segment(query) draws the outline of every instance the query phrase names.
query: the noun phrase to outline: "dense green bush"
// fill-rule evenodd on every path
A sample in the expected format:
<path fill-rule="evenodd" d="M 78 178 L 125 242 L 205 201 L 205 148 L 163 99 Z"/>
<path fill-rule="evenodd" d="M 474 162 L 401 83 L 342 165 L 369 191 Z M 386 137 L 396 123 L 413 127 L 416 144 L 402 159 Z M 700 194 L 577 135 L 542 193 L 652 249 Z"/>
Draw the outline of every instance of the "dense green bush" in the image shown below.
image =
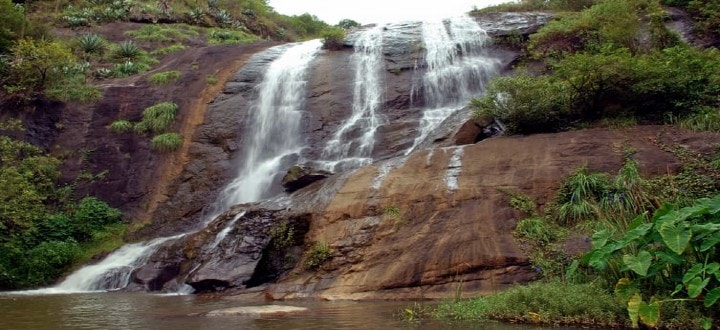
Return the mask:
<path fill-rule="evenodd" d="M 88 197 L 76 202 L 68 198 L 67 189 L 62 189 L 57 186 L 59 160 L 45 155 L 39 148 L 24 142 L 13 139 L 7 136 L 0 136 L 0 218 L 0 289 L 12 289 L 47 285 L 59 277 L 82 256 L 85 243 L 106 240 L 102 233 L 121 222 L 121 213 L 96 198 Z"/>
<path fill-rule="evenodd" d="M 342 49 L 345 37 L 345 31 L 340 28 L 329 28 L 322 33 L 323 43 L 323 49 L 337 50 Z"/>
<path fill-rule="evenodd" d="M 15 4 L 10 0 L 0 0 L 0 54 L 7 53 L 12 43 L 12 42 L 22 37 L 24 31 L 27 26 L 27 22 L 22 8 Z"/>

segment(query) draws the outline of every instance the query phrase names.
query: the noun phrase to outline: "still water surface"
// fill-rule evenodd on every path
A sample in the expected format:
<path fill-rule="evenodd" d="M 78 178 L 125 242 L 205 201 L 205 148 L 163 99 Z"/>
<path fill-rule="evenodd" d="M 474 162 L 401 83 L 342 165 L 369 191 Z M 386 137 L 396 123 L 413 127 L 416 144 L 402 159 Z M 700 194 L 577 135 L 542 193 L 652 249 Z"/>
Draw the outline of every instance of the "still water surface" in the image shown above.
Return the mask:
<path fill-rule="evenodd" d="M 403 307 L 410 306 L 413 302 L 355 302 L 345 301 L 335 302 L 305 301 L 273 302 L 273 304 L 299 306 L 309 308 L 308 312 L 286 316 L 260 317 L 209 317 L 196 314 L 218 309 L 263 304 L 262 302 L 251 302 L 191 295 L 179 296 L 167 296 L 133 293 L 110 293 L 43 295 L 4 295 L 0 292 L 0 310 L 3 314 L 0 323 L 1 329 L 171 329 L 175 330 L 192 329 L 364 329 L 492 329 L 509 330 L 538 329 L 498 323 L 463 323 L 429 322 L 410 324 L 400 320 L 395 316 Z"/>

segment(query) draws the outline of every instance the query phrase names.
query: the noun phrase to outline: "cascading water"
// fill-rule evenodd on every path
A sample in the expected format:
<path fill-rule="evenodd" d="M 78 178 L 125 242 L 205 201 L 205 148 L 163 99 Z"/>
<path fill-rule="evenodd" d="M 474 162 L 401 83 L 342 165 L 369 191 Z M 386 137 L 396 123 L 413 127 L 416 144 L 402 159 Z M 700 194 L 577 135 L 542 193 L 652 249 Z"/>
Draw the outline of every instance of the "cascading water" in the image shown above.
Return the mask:
<path fill-rule="evenodd" d="M 274 176 L 278 174 L 284 158 L 300 151 L 301 145 L 296 142 L 302 102 L 305 95 L 306 73 L 309 64 L 321 48 L 321 43 L 318 39 L 288 47 L 284 54 L 271 63 L 259 87 L 258 101 L 251 111 L 252 122 L 246 126 L 253 128 L 248 137 L 250 141 L 244 165 L 236 178 L 224 190 L 216 203 L 214 213 L 204 222 L 205 226 L 221 212 L 238 203 L 256 201 L 266 195 Z M 33 291 L 37 293 L 55 293 L 115 290 L 125 288 L 129 283 L 132 271 L 145 264 L 150 256 L 164 243 L 194 232 L 159 238 L 148 241 L 126 245 L 109 255 L 99 263 L 86 266 L 67 277 L 63 282 L 52 288 Z M 230 231 L 240 215 L 222 230 L 212 243 L 213 247 L 217 246 Z"/>
<path fill-rule="evenodd" d="M 489 40 L 486 32 L 479 26 L 475 20 L 467 16 L 459 16 L 443 21 L 425 21 L 422 26 L 422 39 L 426 51 L 425 55 L 426 71 L 423 78 L 421 88 L 423 92 L 425 103 L 419 129 L 419 134 L 412 147 L 407 150 L 406 155 L 413 151 L 443 121 L 455 112 L 464 107 L 472 97 L 483 91 L 485 83 L 497 72 L 501 63 L 496 59 L 486 55 L 484 50 Z"/>
<path fill-rule="evenodd" d="M 298 154 L 304 146 L 298 142 L 300 117 L 306 94 L 307 77 L 308 67 L 321 48 L 322 42 L 317 39 L 292 46 L 281 56 L 271 63 L 265 74 L 262 82 L 259 86 L 259 99 L 251 110 L 251 121 L 245 126 L 250 129 L 245 136 L 249 139 L 246 151 L 242 158 L 244 162 L 235 178 L 221 193 L 219 200 L 224 209 L 236 204 L 257 201 L 272 194 L 272 183 L 276 181 L 283 165 L 287 166 L 288 158 Z"/>
<path fill-rule="evenodd" d="M 381 75 L 383 71 L 383 26 L 379 26 L 363 31 L 357 39 L 353 56 L 355 78 L 353 91 L 352 114 L 335 133 L 324 149 L 319 163 L 322 168 L 329 171 L 340 171 L 358 168 L 373 162 L 372 153 L 375 142 L 375 134 L 382 121 L 378 112 L 383 99 L 382 80 Z"/>
<path fill-rule="evenodd" d="M 182 234 L 170 237 L 163 237 L 157 238 L 144 242 L 128 244 L 113 252 L 100 262 L 96 264 L 86 266 L 68 276 L 64 281 L 54 287 L 50 288 L 30 291 L 30 293 L 63 293 L 116 290 L 124 288 L 129 284 L 132 271 L 138 267 L 143 265 L 152 254 L 164 243 L 184 236 L 186 234 Z"/>

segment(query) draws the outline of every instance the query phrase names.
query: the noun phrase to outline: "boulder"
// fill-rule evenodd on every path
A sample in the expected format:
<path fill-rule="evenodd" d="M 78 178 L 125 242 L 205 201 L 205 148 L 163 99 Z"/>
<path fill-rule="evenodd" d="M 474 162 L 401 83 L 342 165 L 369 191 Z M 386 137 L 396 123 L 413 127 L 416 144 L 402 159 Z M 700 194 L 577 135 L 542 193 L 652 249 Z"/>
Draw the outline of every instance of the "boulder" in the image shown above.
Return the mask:
<path fill-rule="evenodd" d="M 317 170 L 311 167 L 297 165 L 290 168 L 287 173 L 283 178 L 281 182 L 286 192 L 291 193 L 307 186 L 317 181 L 324 179 L 333 174 L 330 172 L 322 170 Z"/>
<path fill-rule="evenodd" d="M 229 308 L 210 311 L 204 315 L 211 317 L 222 316 L 245 316 L 249 317 L 272 316 L 279 316 L 300 313 L 308 311 L 310 309 L 303 307 L 276 305 L 266 305 L 262 306 L 249 306 Z"/>

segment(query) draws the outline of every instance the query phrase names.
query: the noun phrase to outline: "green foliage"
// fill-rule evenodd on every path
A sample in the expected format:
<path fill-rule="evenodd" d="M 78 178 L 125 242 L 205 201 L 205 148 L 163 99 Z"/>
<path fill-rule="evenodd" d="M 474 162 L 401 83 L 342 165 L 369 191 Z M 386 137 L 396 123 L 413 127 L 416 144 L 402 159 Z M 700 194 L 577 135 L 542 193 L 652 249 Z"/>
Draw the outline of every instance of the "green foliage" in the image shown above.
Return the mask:
<path fill-rule="evenodd" d="M 557 199 L 558 209 L 557 220 L 559 224 L 564 225 L 577 224 L 581 219 L 596 218 L 599 211 L 597 207 L 597 202 L 601 200 L 603 196 L 607 195 L 609 191 L 609 181 L 606 175 L 598 173 L 589 173 L 587 167 L 583 166 L 578 169 L 565 180 Z"/>
<path fill-rule="evenodd" d="M 140 29 L 126 32 L 125 35 L 130 36 L 138 40 L 146 41 L 165 42 L 176 42 L 180 40 L 187 39 L 193 36 L 199 36 L 198 32 L 185 26 L 181 25 L 144 24 Z"/>
<path fill-rule="evenodd" d="M 86 54 L 100 55 L 105 51 L 106 42 L 103 38 L 98 35 L 93 33 L 84 34 L 78 38 L 78 44 L 81 50 Z"/>
<path fill-rule="evenodd" d="M 537 217 L 533 217 L 524 219 L 518 222 L 514 231 L 516 236 L 523 240 L 531 241 L 535 244 L 544 245 L 557 241 L 561 234 L 558 228 L 554 228 L 553 224 L 547 223 L 544 219 Z"/>
<path fill-rule="evenodd" d="M 166 85 L 175 81 L 180 78 L 181 74 L 180 71 L 175 70 L 173 71 L 169 71 L 156 73 L 151 75 L 148 79 L 152 84 L 159 85 Z"/>
<path fill-rule="evenodd" d="M 361 24 L 351 19 L 341 19 L 336 26 L 337 27 L 341 28 L 345 30 L 346 30 L 361 26 Z"/>
<path fill-rule="evenodd" d="M 131 76 L 147 70 L 149 67 L 143 63 L 127 60 L 127 61 L 120 63 L 114 65 L 112 71 L 112 75 L 119 78 L 124 77 Z"/>
<path fill-rule="evenodd" d="M 115 121 L 110 125 L 110 129 L 113 133 L 120 134 L 127 133 L 133 131 L 134 126 L 130 121 L 124 120 L 117 120 L 119 121 Z"/>
<path fill-rule="evenodd" d="M 479 99 L 474 99 L 470 102 L 476 116 L 488 116 L 499 119 L 505 124 L 509 133 L 533 133 L 549 131 L 557 131 L 563 129 L 568 125 L 568 121 L 572 119 L 568 114 L 570 110 L 570 102 L 568 90 L 568 86 L 550 77 L 544 76 L 537 77 L 525 72 L 521 72 L 511 77 L 500 77 L 492 81 L 487 91 L 486 96 Z"/>
<path fill-rule="evenodd" d="M 214 85 L 218 83 L 218 78 L 214 75 L 208 75 L 206 78 L 206 83 L 209 85 Z"/>
<path fill-rule="evenodd" d="M 174 44 L 172 45 L 154 50 L 149 54 L 154 55 L 164 55 L 175 52 L 183 50 L 187 48 L 187 46 L 180 44 Z"/>
<path fill-rule="evenodd" d="M 316 242 L 307 253 L 305 259 L 304 265 L 307 270 L 314 270 L 318 269 L 327 261 L 332 257 L 332 252 L 328 244 L 324 242 Z"/>
<path fill-rule="evenodd" d="M 11 48 L 14 60 L 10 62 L 8 75 L 5 79 L 7 84 L 5 88 L 12 92 L 30 92 L 41 91 L 48 85 L 56 82 L 62 78 L 64 73 L 63 68 L 71 65 L 74 58 L 69 49 L 57 42 L 43 40 L 21 39 L 16 42 Z"/>
<path fill-rule="evenodd" d="M 345 37 L 345 31 L 340 28 L 328 28 L 322 33 L 323 43 L 323 49 L 337 50 L 342 49 Z"/>
<path fill-rule="evenodd" d="M 15 5 L 11 0 L 0 0 L 0 55 L 5 53 L 9 50 L 12 43 L 16 40 L 23 37 L 23 33 L 28 24 L 25 18 L 24 11 L 19 5 Z"/>
<path fill-rule="evenodd" d="M 142 133 L 148 133 L 150 132 L 161 133 L 165 131 L 173 124 L 178 108 L 177 104 L 170 102 L 163 102 L 147 108 L 143 111 L 143 119 L 135 125 L 135 131 Z"/>
<path fill-rule="evenodd" d="M 78 203 L 66 198 L 64 190 L 56 186 L 59 175 L 60 160 L 44 155 L 42 151 L 33 145 L 4 136 L 0 136 L 0 186 L 4 187 L 0 191 L 0 289 L 11 289 L 47 285 L 63 274 L 83 253 L 83 243 L 95 241 L 103 241 L 104 237 L 96 237 L 98 232 L 103 232 L 109 226 L 119 226 L 120 214 L 118 210 L 111 208 L 105 203 L 92 197 L 84 198 Z"/>
<path fill-rule="evenodd" d="M 116 49 L 115 48 L 114 56 L 116 59 L 121 60 L 130 61 L 139 59 L 142 54 L 142 51 L 137 45 L 134 41 L 125 41 L 120 43 Z"/>
<path fill-rule="evenodd" d="M 240 31 L 236 31 L 227 29 L 213 29 L 208 33 L 209 43 L 212 44 L 237 44 L 254 42 L 260 40 L 257 36 Z"/>
<path fill-rule="evenodd" d="M 480 9 L 473 10 L 474 13 L 486 13 L 509 12 L 540 11 L 544 10 L 559 11 L 579 11 L 589 7 L 599 1 L 593 0 L 521 0 L 513 2 L 508 2 Z"/>
<path fill-rule="evenodd" d="M 75 74 L 68 74 L 59 82 L 52 84 L 52 86 L 46 90 L 46 95 L 52 99 L 67 102 L 74 102 L 87 103 L 99 100 L 103 95 L 102 91 L 99 87 L 88 84 L 86 77 L 84 73 L 79 73 Z"/>
<path fill-rule="evenodd" d="M 270 235 L 274 249 L 278 251 L 283 251 L 286 249 L 295 245 L 295 230 L 294 226 L 290 225 L 287 220 L 281 221 L 275 226 L 270 230 Z"/>
<path fill-rule="evenodd" d="M 430 314 L 438 318 L 477 320 L 489 319 L 514 322 L 555 325 L 588 325 L 596 327 L 607 327 L 620 326 L 624 324 L 624 318 L 622 314 L 622 306 L 609 294 L 600 287 L 592 284 L 572 284 L 553 281 L 529 284 L 524 286 L 516 286 L 494 295 L 455 302 L 443 302 Z"/>
<path fill-rule="evenodd" d="M 153 149 L 157 150 L 161 152 L 170 152 L 175 151 L 182 146 L 182 137 L 179 133 L 165 133 L 155 136 L 151 141 Z"/>

